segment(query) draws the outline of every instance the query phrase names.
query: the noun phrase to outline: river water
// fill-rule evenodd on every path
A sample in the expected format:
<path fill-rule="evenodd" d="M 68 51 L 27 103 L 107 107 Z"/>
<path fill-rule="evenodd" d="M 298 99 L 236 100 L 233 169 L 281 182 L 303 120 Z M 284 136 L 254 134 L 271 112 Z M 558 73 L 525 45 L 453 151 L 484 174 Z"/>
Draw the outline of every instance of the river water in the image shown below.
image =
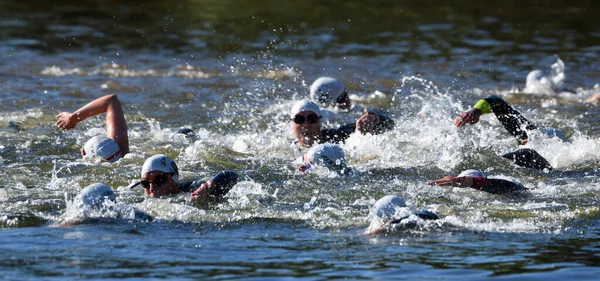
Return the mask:
<path fill-rule="evenodd" d="M 585 100 L 600 90 L 600 8 L 593 0 L 566 5 L 561 1 L 271 1 L 175 1 L 0 1 L 0 271 L 6 280 L 124 280 L 178 279 L 313 280 L 347 279 L 352 280 L 597 280 L 600 273 L 600 218 L 599 211 L 600 107 Z M 293 102 L 307 96 L 311 81 L 327 74 L 343 81 L 357 104 L 387 109 L 397 124 L 394 130 L 378 136 L 352 136 L 343 146 L 350 165 L 359 172 L 349 178 L 321 172 L 295 177 L 293 161 L 303 153 L 293 145 L 287 116 Z M 145 199 L 141 189 L 128 190 L 126 186 L 136 178 L 146 157 L 162 152 L 177 160 L 183 179 L 203 179 L 222 169 L 234 169 L 243 176 L 223 203 L 204 206 L 192 206 L 183 195 L 165 199 Z M 527 147 L 535 149 L 551 161 L 554 171 L 537 171 L 518 167 L 499 156 L 518 147 L 493 116 L 486 116 L 475 126 L 458 129 L 451 126 L 455 116 L 489 94 L 500 95 L 538 126 L 569 127 L 575 132 L 567 143 L 533 134 Z M 90 118 L 71 131 L 61 132 L 54 125 L 56 113 L 75 110 L 95 98 L 112 93 L 117 94 L 125 109 L 132 152 L 114 164 L 93 165 L 80 160 L 79 149 L 89 137 L 104 133 L 104 116 Z M 156 220 L 109 219 L 67 227 L 55 227 L 73 208 L 72 200 L 82 187 L 100 181 L 114 188 L 120 205 L 150 213 Z M 391 193 L 403 197 L 411 208 L 432 210 L 443 219 L 384 235 L 361 235 L 369 224 L 369 208 L 376 200 Z M 521 182 L 530 192 L 513 196 L 492 195 L 470 189 L 430 187 L 426 181 L 473 168 L 484 170 L 490 176 Z M 564 89 L 526 88 L 527 73 L 536 68 L 562 79 Z M 334 126 L 357 119 L 354 114 L 331 114 L 324 126 Z M 182 127 L 194 129 L 198 138 L 192 141 L 173 133 Z"/>

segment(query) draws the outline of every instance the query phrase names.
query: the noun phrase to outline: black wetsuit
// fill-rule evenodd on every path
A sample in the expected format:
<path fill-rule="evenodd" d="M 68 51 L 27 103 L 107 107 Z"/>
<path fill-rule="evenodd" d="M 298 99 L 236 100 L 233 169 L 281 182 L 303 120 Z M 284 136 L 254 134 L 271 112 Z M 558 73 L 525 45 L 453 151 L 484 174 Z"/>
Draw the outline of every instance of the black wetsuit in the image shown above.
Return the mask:
<path fill-rule="evenodd" d="M 213 186 L 210 192 L 210 195 L 216 197 L 222 197 L 228 193 L 231 189 L 237 182 L 238 175 L 236 172 L 229 170 L 225 170 L 218 173 L 210 179 L 212 180 Z M 182 192 L 192 192 L 199 188 L 202 183 L 207 182 L 203 180 L 198 180 L 196 181 L 189 181 L 180 183 L 179 188 Z"/>
<path fill-rule="evenodd" d="M 528 139 L 527 135 L 526 130 L 530 130 L 537 129 L 535 125 L 522 116 L 519 112 L 514 109 L 505 101 L 501 98 L 495 95 L 491 95 L 484 99 L 491 107 L 492 111 L 500 122 L 509 133 L 514 136 L 520 141 Z"/>
<path fill-rule="evenodd" d="M 485 183 L 479 190 L 494 194 L 507 194 L 515 191 L 526 190 L 524 186 L 519 183 L 501 179 L 486 179 Z"/>
<path fill-rule="evenodd" d="M 415 215 L 420 218 L 424 220 L 436 220 L 440 218 L 434 213 L 430 211 L 426 210 L 421 210 L 416 212 L 412 215 Z M 410 217 L 410 215 L 399 218 L 395 219 L 394 219 L 389 222 L 391 224 L 396 224 L 401 222 L 405 220 Z"/>
<path fill-rule="evenodd" d="M 321 129 L 321 143 L 342 143 L 349 138 L 351 134 L 355 132 L 356 128 L 356 123 L 350 123 L 341 126 L 337 128 L 325 129 Z M 377 114 L 381 121 L 375 125 L 374 128 L 373 134 L 381 134 L 394 128 L 395 124 L 393 120 L 388 116 L 384 114 Z"/>
<path fill-rule="evenodd" d="M 489 105 L 489 109 L 493 112 L 499 121 L 510 134 L 516 137 L 520 145 L 523 141 L 529 139 L 526 130 L 533 130 L 538 128 L 535 125 L 525 118 L 517 111 L 511 107 L 508 103 L 498 96 L 491 95 L 483 100 Z M 503 157 L 513 160 L 515 164 L 520 166 L 537 169 L 547 169 L 552 170 L 552 167 L 546 159 L 533 149 L 520 149 L 519 150 L 503 155 Z M 474 107 L 481 110 L 482 114 L 489 113 L 487 105 L 481 104 L 482 100 Z"/>

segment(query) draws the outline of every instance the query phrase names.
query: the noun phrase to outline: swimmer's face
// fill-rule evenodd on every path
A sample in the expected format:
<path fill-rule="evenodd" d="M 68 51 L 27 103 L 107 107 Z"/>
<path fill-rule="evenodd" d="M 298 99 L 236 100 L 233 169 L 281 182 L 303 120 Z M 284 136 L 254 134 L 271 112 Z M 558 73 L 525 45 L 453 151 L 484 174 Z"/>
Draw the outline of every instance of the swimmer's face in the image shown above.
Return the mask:
<path fill-rule="evenodd" d="M 292 129 L 297 140 L 303 146 L 310 146 L 314 143 L 318 141 L 320 137 L 321 123 L 320 118 L 315 112 L 309 111 L 304 111 L 296 114 L 292 119 Z"/>
<path fill-rule="evenodd" d="M 161 171 L 152 171 L 143 175 L 141 184 L 144 189 L 144 193 L 147 197 L 152 198 L 165 196 L 180 192 L 176 182 L 172 178 L 172 173 L 165 173 Z"/>

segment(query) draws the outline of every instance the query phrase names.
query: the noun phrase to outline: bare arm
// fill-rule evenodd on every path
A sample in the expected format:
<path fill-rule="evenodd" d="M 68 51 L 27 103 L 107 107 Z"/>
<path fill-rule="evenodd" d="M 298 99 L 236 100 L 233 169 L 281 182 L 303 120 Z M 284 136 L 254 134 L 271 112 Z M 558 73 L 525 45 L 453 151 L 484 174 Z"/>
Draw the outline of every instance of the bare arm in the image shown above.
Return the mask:
<path fill-rule="evenodd" d="M 106 123 L 107 137 L 115 141 L 119 146 L 121 150 L 122 156 L 129 152 L 129 145 L 126 122 L 123 109 L 117 95 L 112 94 L 101 97 L 91 102 L 72 113 L 68 112 L 61 112 L 56 116 L 57 120 L 56 125 L 60 130 L 68 130 L 73 128 L 80 122 L 92 116 L 97 115 L 102 113 L 106 113 Z"/>
<path fill-rule="evenodd" d="M 462 177 L 450 176 L 446 176 L 440 179 L 428 182 L 428 185 L 446 186 L 455 187 L 471 187 L 473 184 L 473 178 L 469 176 Z"/>

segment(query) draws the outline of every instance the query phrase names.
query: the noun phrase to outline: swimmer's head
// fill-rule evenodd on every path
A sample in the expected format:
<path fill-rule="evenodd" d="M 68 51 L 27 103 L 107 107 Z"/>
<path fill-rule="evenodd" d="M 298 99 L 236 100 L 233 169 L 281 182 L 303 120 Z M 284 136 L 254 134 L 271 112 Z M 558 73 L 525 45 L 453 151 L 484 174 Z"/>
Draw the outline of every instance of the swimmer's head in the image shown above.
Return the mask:
<path fill-rule="evenodd" d="M 104 184 L 99 183 L 95 183 L 86 187 L 80 192 L 79 196 L 83 205 L 93 209 L 98 209 L 103 207 L 107 201 L 115 202 L 116 198 L 115 194 L 112 188 Z"/>
<path fill-rule="evenodd" d="M 311 146 L 314 142 L 318 143 L 321 136 L 321 123 L 320 119 L 322 118 L 321 112 L 318 105 L 309 100 L 302 100 L 295 103 L 292 108 L 290 113 L 291 125 L 291 129 L 299 144 L 303 146 Z"/>
<path fill-rule="evenodd" d="M 322 116 L 320 109 L 318 105 L 312 101 L 305 99 L 295 103 L 292 107 L 291 111 L 290 116 L 293 119 L 298 113 L 307 112 L 311 112 L 317 115 L 317 117 L 321 118 Z"/>
<path fill-rule="evenodd" d="M 396 216 L 399 211 L 407 207 L 405 201 L 401 198 L 395 195 L 388 195 L 378 200 L 373 206 L 370 210 L 369 217 L 376 217 L 380 218 L 384 221 L 390 220 Z"/>
<path fill-rule="evenodd" d="M 310 89 L 310 98 L 315 101 L 319 103 L 323 106 L 328 106 L 337 107 L 341 109 L 348 109 L 351 105 L 351 101 L 348 96 L 348 94 L 343 84 L 339 80 L 329 77 L 320 77 L 311 84 Z"/>
<path fill-rule="evenodd" d="M 133 188 L 141 184 L 144 188 L 145 192 L 156 193 L 156 196 L 169 195 L 173 186 L 177 186 L 179 173 L 176 163 L 169 157 L 163 154 L 158 154 L 148 158 L 144 163 L 140 173 L 141 179 L 129 185 L 129 188 Z M 154 184 L 154 188 L 151 188 L 151 184 Z"/>
<path fill-rule="evenodd" d="M 314 166 L 326 167 L 330 170 L 338 172 L 344 171 L 346 168 L 345 154 L 343 150 L 340 146 L 333 144 L 320 144 L 313 147 L 305 154 L 303 158 L 305 165 Z"/>
<path fill-rule="evenodd" d="M 122 155 L 118 144 L 113 140 L 105 136 L 95 136 L 90 139 L 86 142 L 81 150 L 81 154 L 85 160 L 92 161 L 98 160 L 102 162 L 114 162 L 120 159 Z"/>
<path fill-rule="evenodd" d="M 462 172 L 457 176 L 460 177 L 464 177 L 469 176 L 474 178 L 481 177 L 485 179 L 486 177 L 486 176 L 482 171 L 473 169 L 469 169 Z"/>
<path fill-rule="evenodd" d="M 167 174 L 172 174 L 172 178 L 176 181 L 178 181 L 178 174 L 179 176 L 178 168 L 176 164 L 172 159 L 167 156 L 163 154 L 157 154 L 147 159 L 144 163 L 141 172 L 142 179 L 147 173 L 156 172 L 161 172 Z"/>

